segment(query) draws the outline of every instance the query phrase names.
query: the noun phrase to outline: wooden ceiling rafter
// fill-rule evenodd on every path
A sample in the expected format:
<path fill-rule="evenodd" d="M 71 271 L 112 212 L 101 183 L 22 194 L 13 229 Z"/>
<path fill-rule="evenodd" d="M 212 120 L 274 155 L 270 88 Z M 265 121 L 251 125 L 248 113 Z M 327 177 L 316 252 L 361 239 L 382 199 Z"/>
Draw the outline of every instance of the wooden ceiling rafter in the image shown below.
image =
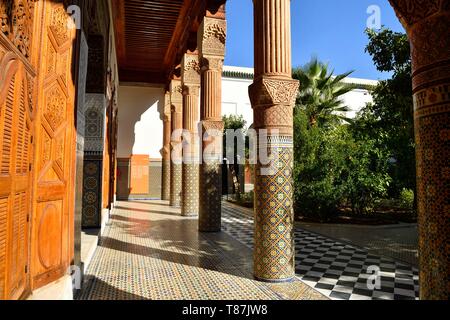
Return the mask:
<path fill-rule="evenodd" d="M 113 11 L 120 81 L 158 83 L 167 85 L 176 74 L 177 65 L 179 65 L 184 54 L 187 50 L 194 51 L 197 46 L 197 38 L 196 34 L 203 17 L 208 14 L 224 15 L 223 5 L 227 0 L 114 0 L 113 5 Z"/>

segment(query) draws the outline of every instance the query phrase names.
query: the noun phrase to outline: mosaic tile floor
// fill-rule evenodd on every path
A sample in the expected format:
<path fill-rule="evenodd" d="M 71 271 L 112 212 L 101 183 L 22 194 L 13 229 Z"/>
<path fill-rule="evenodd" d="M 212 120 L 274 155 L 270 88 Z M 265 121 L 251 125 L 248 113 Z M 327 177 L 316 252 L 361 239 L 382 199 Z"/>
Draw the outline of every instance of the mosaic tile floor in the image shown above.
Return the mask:
<path fill-rule="evenodd" d="M 144 299 L 169 300 L 204 299 L 210 300 L 227 299 L 257 300 L 274 299 L 327 299 L 322 294 L 299 281 L 287 284 L 266 284 L 254 280 L 252 276 L 252 253 L 250 249 L 226 233 L 212 234 L 198 234 L 197 229 L 197 219 L 181 217 L 179 210 L 170 208 L 167 203 L 158 201 L 144 202 L 120 202 L 103 236 L 86 274 L 84 289 L 78 299 L 109 300 L 140 300 Z"/>
<path fill-rule="evenodd" d="M 371 254 L 391 257 L 393 260 L 406 263 L 416 267 L 418 266 L 418 231 L 417 224 L 411 224 L 405 223 L 387 226 L 367 226 L 353 225 L 331 224 L 307 223 L 299 223 L 300 228 L 310 232 L 319 234 L 364 248 Z"/>
<path fill-rule="evenodd" d="M 370 254 L 364 249 L 351 245 L 296 227 L 295 231 L 296 259 L 296 273 L 303 282 L 332 299 L 341 300 L 364 300 L 375 299 L 398 300 L 402 299 L 413 300 L 419 298 L 418 272 L 417 268 L 391 259 Z M 224 231 L 228 233 L 250 248 L 253 248 L 253 219 L 251 210 L 244 209 L 228 203 L 224 201 L 222 215 Z M 370 275 L 367 270 L 371 265 L 379 268 L 381 279 L 381 287 L 370 290 L 367 285 Z"/>

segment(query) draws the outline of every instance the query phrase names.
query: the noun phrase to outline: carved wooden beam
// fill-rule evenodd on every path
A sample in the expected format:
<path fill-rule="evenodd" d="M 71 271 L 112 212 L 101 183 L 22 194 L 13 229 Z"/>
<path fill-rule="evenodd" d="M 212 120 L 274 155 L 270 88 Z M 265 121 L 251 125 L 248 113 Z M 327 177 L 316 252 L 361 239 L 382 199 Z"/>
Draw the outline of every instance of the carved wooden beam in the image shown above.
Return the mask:
<path fill-rule="evenodd" d="M 187 49 L 188 45 L 192 48 L 194 44 L 189 43 L 189 39 L 192 39 L 191 33 L 196 33 L 199 25 L 199 21 L 198 18 L 205 9 L 205 1 L 201 0 L 186 0 L 180 13 L 172 39 L 166 54 L 164 61 L 164 67 L 167 71 L 166 80 L 168 83 L 172 78 L 175 67 L 180 63 L 183 56 Z"/>
<path fill-rule="evenodd" d="M 116 49 L 117 59 L 120 66 L 126 66 L 126 57 L 125 22 L 125 9 L 124 0 L 116 0 L 112 2 L 112 9 L 113 19 L 115 22 L 115 35 Z"/>

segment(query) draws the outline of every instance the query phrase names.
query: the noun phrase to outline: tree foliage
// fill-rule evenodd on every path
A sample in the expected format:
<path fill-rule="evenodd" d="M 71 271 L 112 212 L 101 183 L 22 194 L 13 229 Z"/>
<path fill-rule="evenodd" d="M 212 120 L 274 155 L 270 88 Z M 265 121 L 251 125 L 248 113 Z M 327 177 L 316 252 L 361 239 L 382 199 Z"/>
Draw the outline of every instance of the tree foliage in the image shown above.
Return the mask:
<path fill-rule="evenodd" d="M 321 62 L 314 58 L 311 62 L 301 68 L 294 69 L 293 74 L 293 78 L 299 80 L 301 84 L 301 89 L 298 95 L 296 103 L 296 109 L 301 109 L 307 114 L 309 122 L 309 126 L 321 126 L 334 125 L 342 120 L 349 121 L 344 114 L 350 109 L 342 102 L 342 96 L 352 90 L 353 86 L 342 81 L 353 72 L 348 72 L 340 75 L 334 76 L 328 65 Z"/>
<path fill-rule="evenodd" d="M 392 78 L 379 83 L 373 93 L 374 102 L 368 105 L 362 110 L 353 124 L 352 130 L 357 138 L 374 140 L 377 147 L 389 153 L 391 161 L 388 171 L 394 180 L 390 190 L 390 195 L 394 197 L 399 195 L 400 191 L 405 188 L 410 189 L 415 189 L 415 153 L 413 107 L 412 92 L 410 46 L 406 35 L 402 33 L 397 33 L 387 29 L 383 29 L 378 32 L 368 30 L 369 43 L 366 50 L 372 57 L 378 71 L 392 72 Z"/>
<path fill-rule="evenodd" d="M 355 214 L 373 213 L 377 200 L 391 196 L 399 197 L 403 189 L 414 189 L 414 152 L 411 77 L 411 65 L 408 40 L 405 35 L 384 29 L 378 32 L 368 31 L 369 43 L 366 50 L 371 55 L 378 70 L 392 73 L 392 78 L 381 82 L 373 91 L 374 102 L 365 106 L 355 120 L 349 121 L 339 113 L 348 110 L 342 103 L 341 96 L 353 88 L 342 82 L 350 73 L 337 76 L 328 71 L 328 66 L 315 60 L 303 68 L 294 70 L 294 77 L 302 82 L 294 113 L 294 123 L 295 161 L 294 168 L 296 213 L 304 215 L 313 215 L 325 220 L 344 204 L 350 206 Z"/>

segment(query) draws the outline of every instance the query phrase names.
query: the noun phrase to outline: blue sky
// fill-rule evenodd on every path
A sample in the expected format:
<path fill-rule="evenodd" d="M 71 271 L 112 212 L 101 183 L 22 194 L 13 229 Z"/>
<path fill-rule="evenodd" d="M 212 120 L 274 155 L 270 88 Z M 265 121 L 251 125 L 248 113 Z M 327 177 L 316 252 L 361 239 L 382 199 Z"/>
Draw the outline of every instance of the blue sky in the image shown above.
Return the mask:
<path fill-rule="evenodd" d="M 381 23 L 394 31 L 404 31 L 388 1 L 389 0 L 291 0 L 293 66 L 301 66 L 310 61 L 312 56 L 316 56 L 321 60 L 328 63 L 334 68 L 336 73 L 341 73 L 355 69 L 352 77 L 372 79 L 384 79 L 390 75 L 378 72 L 374 66 L 370 56 L 364 50 L 368 42 L 367 37 L 364 33 L 368 17 L 367 8 L 372 5 L 378 5 L 381 10 Z M 227 9 L 228 31 L 226 65 L 253 67 L 253 7 L 252 0 L 227 0 Z"/>

